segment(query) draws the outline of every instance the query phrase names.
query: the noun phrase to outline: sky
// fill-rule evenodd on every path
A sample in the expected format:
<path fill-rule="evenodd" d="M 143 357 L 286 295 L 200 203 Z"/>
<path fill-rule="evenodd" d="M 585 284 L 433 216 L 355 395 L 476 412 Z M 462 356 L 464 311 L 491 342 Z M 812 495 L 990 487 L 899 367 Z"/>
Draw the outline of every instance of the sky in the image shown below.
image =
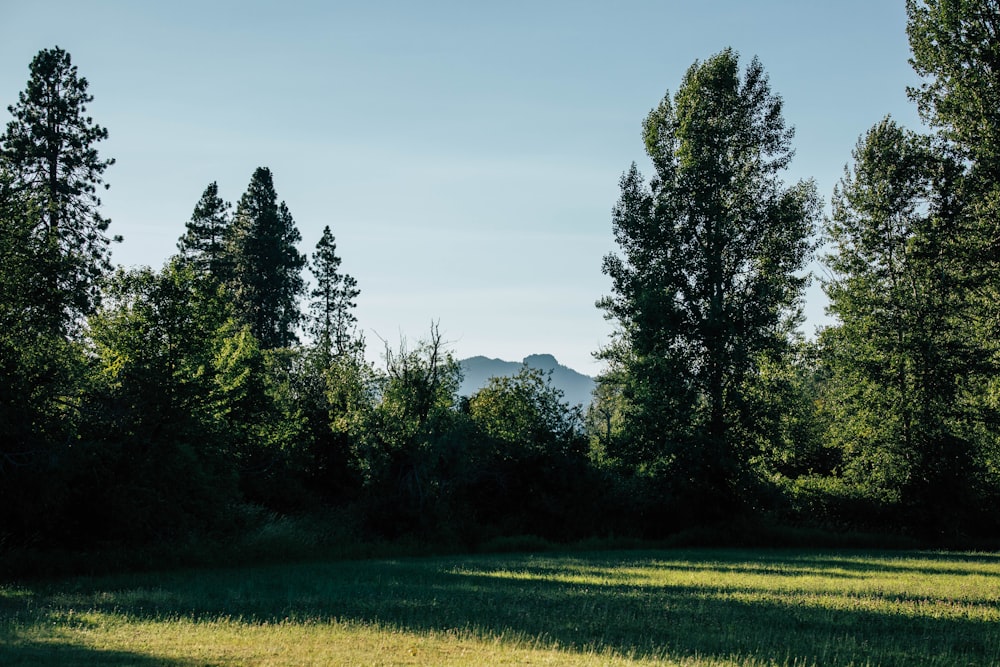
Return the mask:
<path fill-rule="evenodd" d="M 860 135 L 886 115 L 915 130 L 921 123 L 904 90 L 919 81 L 909 66 L 903 0 L 727 0 L 636 2 L 347 2 L 174 0 L 170 2 L 0 0 L 0 117 L 25 86 L 30 61 L 39 50 L 58 45 L 70 53 L 94 98 L 87 111 L 111 136 L 97 148 L 117 163 L 106 171 L 103 210 L 125 242 L 113 246 L 113 262 L 125 266 L 163 266 L 207 184 L 217 181 L 223 198 L 236 204 L 257 166 L 267 166 L 302 235 L 301 251 L 311 253 L 327 224 L 335 236 L 343 270 L 356 278 L 361 291 L 355 313 L 373 359 L 385 348 L 426 338 L 434 322 L 457 358 L 479 355 L 517 361 L 530 354 L 551 353 L 562 363 L 591 376 L 601 369 L 591 354 L 607 343 L 613 326 L 593 304 L 611 289 L 601 259 L 616 249 L 610 224 L 620 176 L 634 161 L 647 177 L 651 172 L 641 141 L 641 121 L 665 95 L 674 93 L 690 64 L 732 46 L 745 64 L 757 55 L 784 103 L 785 121 L 795 128 L 795 159 L 784 177 L 788 183 L 813 178 L 827 203 Z M 825 322 L 823 292 L 816 283 L 806 292 L 806 335 Z"/>

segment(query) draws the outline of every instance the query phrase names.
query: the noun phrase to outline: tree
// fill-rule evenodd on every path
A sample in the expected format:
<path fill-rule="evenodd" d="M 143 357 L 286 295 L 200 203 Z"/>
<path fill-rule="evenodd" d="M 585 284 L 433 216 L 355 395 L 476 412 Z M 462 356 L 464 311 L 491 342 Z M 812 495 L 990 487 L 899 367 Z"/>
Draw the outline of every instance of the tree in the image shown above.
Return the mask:
<path fill-rule="evenodd" d="M 804 182 L 785 188 L 778 175 L 790 163 L 792 131 L 784 126 L 781 99 L 772 93 L 762 66 L 755 58 L 740 76 L 738 56 L 729 49 L 689 68 L 674 99 L 667 96 L 644 123 L 645 145 L 657 173 L 647 187 L 634 164 L 621 180 L 621 196 L 613 214 L 614 235 L 623 253 L 606 256 L 603 269 L 611 278 L 614 295 L 597 302 L 619 326 L 613 343 L 601 352 L 622 379 L 632 433 L 642 451 L 674 462 L 676 477 L 689 479 L 691 493 L 706 496 L 702 508 L 721 513 L 737 505 L 745 455 L 733 437 L 737 427 L 753 427 L 742 408 L 746 383 L 753 380 L 760 354 L 783 343 L 784 324 L 799 299 L 805 279 L 799 275 L 811 251 L 810 237 L 819 207 L 813 183 Z"/>
<path fill-rule="evenodd" d="M 193 265 L 196 269 L 213 277 L 223 283 L 229 274 L 229 263 L 225 243 L 231 220 L 229 214 L 230 204 L 219 197 L 217 182 L 212 182 L 206 188 L 186 225 L 186 232 L 179 240 L 177 246 L 182 258 Z"/>
<path fill-rule="evenodd" d="M 587 501 L 593 490 L 593 478 L 588 473 L 587 440 L 583 433 L 582 410 L 564 403 L 563 392 L 552 385 L 549 374 L 525 365 L 514 377 L 494 377 L 468 400 L 468 415 L 477 432 L 465 448 L 465 475 L 459 477 L 461 506 L 474 513 L 478 522 L 487 526 L 498 526 L 509 533 L 572 537 L 593 529 L 593 514 Z"/>
<path fill-rule="evenodd" d="M 100 296 L 98 282 L 110 269 L 110 240 L 106 234 L 110 221 L 99 213 L 98 188 L 107 186 L 103 181 L 103 172 L 115 161 L 100 158 L 95 144 L 107 137 L 107 131 L 86 115 L 86 107 L 94 98 L 87 93 L 88 81 L 80 77 L 67 52 L 56 47 L 40 51 L 30 64 L 30 78 L 17 103 L 7 107 L 13 117 L 0 140 L 2 159 L 14 177 L 16 189 L 30 192 L 41 212 L 32 233 L 43 251 L 37 269 L 37 280 L 46 287 L 47 293 L 42 301 L 48 327 L 65 332 L 76 330 L 82 316 L 92 312 Z"/>
<path fill-rule="evenodd" d="M 485 434 L 508 447 L 529 452 L 582 455 L 584 451 L 583 418 L 581 408 L 571 407 L 563 401 L 564 393 L 551 384 L 550 377 L 540 370 L 524 365 L 514 377 L 495 377 L 469 399 L 469 414 L 473 421 Z"/>
<path fill-rule="evenodd" d="M 437 326 L 433 325 L 428 339 L 420 342 L 415 349 L 408 348 L 404 340 L 396 353 L 386 344 L 385 372 L 380 379 L 379 399 L 361 429 L 363 433 L 357 444 L 357 453 L 362 469 L 363 482 L 373 506 L 372 513 L 381 517 L 379 529 L 391 533 L 400 530 L 426 530 L 434 528 L 447 495 L 445 489 L 449 479 L 447 469 L 465 444 L 461 438 L 456 438 L 456 423 L 459 419 L 456 393 L 461 382 L 461 367 L 447 349 Z"/>
<path fill-rule="evenodd" d="M 52 533 L 48 530 L 59 523 L 54 508 L 62 505 L 66 489 L 64 478 L 54 464 L 76 438 L 79 413 L 77 402 L 78 376 L 86 363 L 83 350 L 51 327 L 49 312 L 42 305 L 47 292 L 39 276 L 39 269 L 46 259 L 42 242 L 35 234 L 41 214 L 31 192 L 14 187 L 15 180 L 0 163 L 0 435 L 0 529 L 10 540 L 31 539 Z"/>
<path fill-rule="evenodd" d="M 992 366 L 975 379 L 981 384 L 974 399 L 980 410 L 980 429 L 1000 452 L 1000 435 L 996 428 L 1000 411 L 996 380 L 1000 366 L 1000 203 L 1000 2 L 996 0 L 907 0 L 907 31 L 912 51 L 911 65 L 925 79 L 921 85 L 907 91 L 917 103 L 923 117 L 934 125 L 967 162 L 968 172 L 960 194 L 969 223 L 964 226 L 964 261 L 970 272 L 976 274 L 970 285 L 975 306 L 965 314 L 975 327 L 983 359 L 991 360 Z M 994 466 L 995 473 L 1000 479 L 1000 470 Z"/>
<path fill-rule="evenodd" d="M 86 105 L 93 100 L 66 51 L 57 48 L 39 52 L 30 64 L 30 78 L 17 103 L 8 107 L 12 117 L 0 139 L 0 435 L 0 525 L 10 538 L 45 541 L 61 539 L 74 447 L 79 442 L 82 417 L 81 404 L 89 355 L 79 338 L 84 316 L 94 310 L 100 296 L 98 282 L 109 269 L 109 239 L 105 234 L 110 222 L 100 215 L 98 193 L 104 171 L 113 161 L 99 158 L 95 145 L 108 134 L 86 114 Z"/>
<path fill-rule="evenodd" d="M 89 320 L 95 376 L 85 398 L 89 424 L 81 465 L 89 474 L 73 489 L 82 527 L 88 534 L 79 539 L 109 538 L 160 539 L 220 520 L 236 497 L 236 480 L 230 424 L 223 419 L 217 400 L 215 358 L 232 326 L 231 304 L 215 279 L 174 258 L 159 273 L 145 267 L 128 271 L 119 270 L 107 285 L 103 307 Z"/>
<path fill-rule="evenodd" d="M 17 188 L 13 177 L 0 162 L 0 332 L 11 335 L 11 340 L 16 341 L 30 331 L 44 331 L 45 311 L 41 303 L 45 296 L 39 277 L 39 264 L 44 262 L 44 244 L 35 234 L 41 215 L 37 201 L 26 191 Z"/>
<path fill-rule="evenodd" d="M 312 260 L 311 269 L 317 284 L 310 294 L 313 299 L 311 303 L 312 330 L 323 357 L 328 360 L 334 356 L 340 357 L 359 354 L 363 349 L 363 340 L 354 337 L 354 326 L 357 320 L 352 310 L 356 307 L 356 299 L 360 293 L 356 281 L 352 276 L 340 272 L 341 259 L 336 253 L 336 244 L 329 226 L 325 226 Z"/>
<path fill-rule="evenodd" d="M 968 221 L 964 226 L 963 257 L 968 271 L 971 307 L 964 314 L 980 349 L 978 359 L 986 362 L 977 376 L 966 379 L 972 389 L 964 402 L 975 409 L 968 417 L 975 426 L 979 448 L 992 449 L 992 453 L 982 453 L 983 459 L 996 461 L 1000 446 L 1000 402 L 997 379 L 1000 362 L 1000 179 L 1000 3 L 996 0 L 907 0 L 907 31 L 912 52 L 911 65 L 925 79 L 920 86 L 907 90 L 926 120 L 930 121 L 967 161 L 968 173 L 960 194 Z M 1000 493 L 1000 468 L 992 464 L 992 493 Z"/>
<path fill-rule="evenodd" d="M 854 168 L 847 170 L 833 197 L 833 214 L 825 229 L 834 252 L 825 259 L 832 276 L 824 286 L 839 325 L 824 334 L 831 356 L 840 409 L 832 421 L 834 434 L 849 457 L 848 472 L 861 481 L 897 494 L 902 501 L 918 510 L 923 526 L 938 529 L 969 511 L 973 458 L 962 393 L 967 378 L 983 373 L 985 357 L 970 327 L 976 273 L 968 267 L 965 254 L 970 222 L 959 195 L 964 175 L 961 163 L 930 139 L 907 131 L 886 117 L 860 140 L 854 152 Z"/>
<path fill-rule="evenodd" d="M 238 203 L 232 227 L 230 250 L 232 261 L 231 285 L 238 312 L 264 349 L 287 347 L 297 340 L 295 330 L 301 316 L 297 301 L 305 286 L 301 273 L 306 261 L 296 247 L 301 238 L 285 202 L 278 203 L 270 170 L 261 166 L 254 172 L 247 190 Z"/>
<path fill-rule="evenodd" d="M 923 118 L 942 130 L 947 138 L 958 145 L 993 184 L 1000 183 L 1000 0 L 907 0 L 907 31 L 912 52 L 911 64 L 917 73 L 926 78 L 921 85 L 909 89 L 909 94 L 916 102 Z"/>

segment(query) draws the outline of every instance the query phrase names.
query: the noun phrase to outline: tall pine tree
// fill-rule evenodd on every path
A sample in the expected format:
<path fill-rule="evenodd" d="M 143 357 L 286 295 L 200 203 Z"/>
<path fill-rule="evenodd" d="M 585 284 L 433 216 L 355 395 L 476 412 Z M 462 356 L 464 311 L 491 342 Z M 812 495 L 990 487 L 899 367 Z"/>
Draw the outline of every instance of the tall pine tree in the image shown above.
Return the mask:
<path fill-rule="evenodd" d="M 311 262 L 311 269 L 317 284 L 311 292 L 311 326 L 315 341 L 325 359 L 353 355 L 361 350 L 364 343 L 353 334 L 357 319 L 353 312 L 360 292 L 353 277 L 340 271 L 341 259 L 336 253 L 336 243 L 330 227 L 326 225 Z"/>
<path fill-rule="evenodd" d="M 14 179 L 14 189 L 29 192 L 40 210 L 32 234 L 38 244 L 37 279 L 48 290 L 38 305 L 43 309 L 48 328 L 64 332 L 77 330 L 83 316 L 93 311 L 100 295 L 97 281 L 110 270 L 110 240 L 106 234 L 110 221 L 100 214 L 98 191 L 109 186 L 103 182 L 103 172 L 115 161 L 99 157 L 96 144 L 107 137 L 107 131 L 86 114 L 86 107 L 94 98 L 88 92 L 88 81 L 80 76 L 68 52 L 57 47 L 40 51 L 30 64 L 30 78 L 17 103 L 7 107 L 13 117 L 0 140 L 2 159 Z"/>
<path fill-rule="evenodd" d="M 110 240 L 106 234 L 109 223 L 99 212 L 103 173 L 113 160 L 99 158 L 96 146 L 108 133 L 85 114 L 91 100 L 86 79 L 80 77 L 67 52 L 57 47 L 40 51 L 30 63 L 30 78 L 17 103 L 8 107 L 12 117 L 0 139 L 0 386 L 0 524 L 10 538 L 60 535 L 73 457 L 81 450 L 82 380 L 91 357 L 79 340 L 84 317 L 95 310 L 100 293 L 98 282 L 110 269 Z"/>
<path fill-rule="evenodd" d="M 301 236 L 285 203 L 279 204 L 270 169 L 260 167 L 254 172 L 247 190 L 238 203 L 229 242 L 232 271 L 230 281 L 237 312 L 264 349 L 288 347 L 297 341 L 296 328 L 301 318 L 297 300 L 305 288 L 301 272 L 307 260 L 296 248 Z"/>
<path fill-rule="evenodd" d="M 186 232 L 179 240 L 177 245 L 180 255 L 184 261 L 190 263 L 196 270 L 211 276 L 220 281 L 224 281 L 229 275 L 229 259 L 226 246 L 226 239 L 231 221 L 229 212 L 231 204 L 223 201 L 219 195 L 217 182 L 212 182 L 207 187 L 196 205 L 191 217 L 186 223 Z"/>

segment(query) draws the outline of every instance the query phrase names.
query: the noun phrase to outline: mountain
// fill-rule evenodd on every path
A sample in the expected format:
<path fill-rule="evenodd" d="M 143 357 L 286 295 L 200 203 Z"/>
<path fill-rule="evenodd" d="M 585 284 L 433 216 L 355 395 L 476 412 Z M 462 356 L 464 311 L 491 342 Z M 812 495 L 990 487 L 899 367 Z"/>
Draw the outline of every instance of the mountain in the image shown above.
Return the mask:
<path fill-rule="evenodd" d="M 528 355 L 522 362 L 516 362 L 477 356 L 459 361 L 464 377 L 459 389 L 459 395 L 470 396 L 487 384 L 490 378 L 516 375 L 524 365 L 547 372 L 551 371 L 551 384 L 564 392 L 564 400 L 571 405 L 581 404 L 585 407 L 590 404 L 595 383 L 594 379 L 558 363 L 554 356 L 547 354 Z"/>

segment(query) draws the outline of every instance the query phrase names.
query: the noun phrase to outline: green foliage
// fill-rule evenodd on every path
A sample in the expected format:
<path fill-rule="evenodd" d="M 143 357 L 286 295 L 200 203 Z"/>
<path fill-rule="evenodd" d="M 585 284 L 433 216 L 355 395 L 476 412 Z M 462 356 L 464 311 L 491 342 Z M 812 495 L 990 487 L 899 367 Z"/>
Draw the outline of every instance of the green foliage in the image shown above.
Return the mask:
<path fill-rule="evenodd" d="M 751 464 L 765 477 L 776 475 L 793 479 L 802 476 L 833 474 L 840 469 L 841 450 L 831 445 L 826 436 L 829 426 L 829 417 L 822 409 L 824 391 L 828 383 L 820 358 L 821 349 L 815 343 L 799 340 L 785 349 L 762 355 L 755 376 L 746 389 L 746 410 L 755 420 L 754 430 L 745 437 L 754 444 L 748 452 Z"/>
<path fill-rule="evenodd" d="M 469 399 L 468 412 L 473 422 L 489 437 L 506 445 L 528 451 L 566 453 L 573 450 L 581 454 L 582 417 L 579 408 L 572 408 L 563 401 L 563 392 L 552 385 L 549 377 L 543 371 L 525 366 L 514 377 L 493 377 L 487 385 Z"/>
<path fill-rule="evenodd" d="M 593 499 L 595 477 L 588 466 L 587 447 L 581 410 L 563 402 L 563 392 L 552 386 L 549 376 L 525 365 L 516 376 L 494 378 L 468 400 L 467 413 L 475 432 L 460 490 L 461 506 L 474 515 L 480 527 L 497 527 L 506 535 L 531 534 L 563 539 L 580 536 L 596 528 Z"/>
<path fill-rule="evenodd" d="M 708 514 L 729 512 L 739 504 L 745 482 L 745 442 L 737 442 L 737 434 L 754 428 L 743 409 L 747 384 L 753 378 L 760 355 L 781 343 L 782 325 L 798 301 L 805 279 L 799 276 L 811 250 L 809 238 L 820 206 L 811 182 L 785 188 L 778 176 L 791 160 L 791 131 L 783 125 L 781 99 L 772 93 L 762 66 L 754 59 L 741 76 L 737 55 L 729 49 L 689 68 L 675 97 L 666 97 L 644 123 L 645 146 L 657 173 L 647 187 L 634 165 L 621 181 L 622 194 L 613 214 L 614 235 L 623 253 L 606 256 L 603 270 L 611 277 L 614 295 L 598 303 L 619 326 L 614 342 L 600 354 L 612 367 L 602 381 L 620 383 L 633 459 L 673 461 L 690 501 Z"/>
<path fill-rule="evenodd" d="M 215 376 L 211 398 L 213 408 L 231 442 L 231 457 L 238 470 L 242 493 L 249 500 L 282 509 L 295 509 L 300 500 L 301 461 L 309 447 L 306 408 L 297 392 L 297 369 L 294 360 L 298 353 L 293 350 L 264 350 L 246 325 L 234 325 L 229 328 L 219 342 L 213 362 Z"/>
<path fill-rule="evenodd" d="M 805 475 L 793 480 L 785 479 L 779 481 L 782 493 L 788 504 L 789 518 L 792 523 L 821 529 L 840 534 L 856 531 L 875 532 L 882 534 L 892 534 L 898 529 L 901 518 L 898 508 L 900 500 L 899 493 L 882 485 L 876 486 L 857 481 L 853 477 L 822 475 Z"/>
<path fill-rule="evenodd" d="M 962 148 L 994 185 L 1000 182 L 1000 3 L 996 0 L 907 0 L 907 32 L 912 52 L 911 65 L 924 79 L 921 85 L 909 89 L 909 94 L 917 103 L 923 118 L 942 130 L 947 138 Z"/>
<path fill-rule="evenodd" d="M 461 379 L 461 367 L 446 348 L 436 324 L 428 337 L 412 350 L 402 343 L 398 352 L 386 349 L 386 372 L 380 379 L 378 402 L 368 414 L 357 447 L 359 458 L 364 462 L 362 471 L 375 529 L 389 535 L 414 531 L 428 534 L 441 526 L 440 519 L 447 514 L 447 470 L 461 443 L 460 415 L 456 410 L 457 392 Z"/>
<path fill-rule="evenodd" d="M 908 90 L 924 117 L 937 127 L 950 146 L 967 161 L 968 171 L 961 193 L 962 212 L 968 219 L 963 230 L 964 261 L 969 275 L 969 308 L 966 315 L 974 326 L 982 360 L 991 366 L 983 372 L 984 378 L 995 376 L 1000 365 L 1000 195 L 1000 4 L 995 0 L 907 0 L 907 31 L 912 51 L 911 65 L 924 79 L 921 86 Z M 981 418 L 974 420 L 974 428 L 989 448 L 995 449 L 1000 437 L 993 425 L 999 423 L 988 399 L 988 379 L 973 379 L 969 400 Z"/>
<path fill-rule="evenodd" d="M 89 488 L 77 501 L 79 507 L 96 516 L 113 516 L 117 519 L 99 528 L 85 522 L 96 535 L 109 539 L 141 540 L 166 537 L 193 530 L 203 530 L 218 522 L 236 495 L 236 478 L 231 455 L 232 426 L 222 420 L 210 398 L 217 393 L 216 347 L 231 324 L 231 310 L 215 280 L 175 261 L 158 273 L 148 269 L 118 272 L 107 288 L 107 304 L 89 323 L 96 359 L 95 376 L 87 397 L 89 421 L 84 439 L 86 464 L 101 479 L 97 488 Z"/>
<path fill-rule="evenodd" d="M 343 502 L 356 499 L 360 492 L 361 482 L 367 471 L 367 460 L 356 450 L 364 440 L 364 431 L 371 420 L 378 396 L 378 378 L 373 368 L 358 357 L 349 355 L 329 357 L 320 349 L 309 348 L 302 353 L 301 364 L 293 375 L 296 382 L 294 390 L 306 424 L 308 444 L 308 461 L 305 467 L 304 474 L 315 493 L 330 502 Z"/>
<path fill-rule="evenodd" d="M 108 133 L 84 114 L 91 99 L 86 79 L 80 78 L 67 53 L 58 48 L 40 51 L 30 65 L 31 76 L 17 103 L 7 108 L 13 116 L 0 140 L 0 509 L 0 540 L 52 542 L 63 533 L 70 488 L 69 480 L 84 415 L 81 406 L 86 387 L 88 359 L 80 335 L 82 316 L 93 309 L 99 298 L 98 282 L 108 268 L 108 221 L 99 214 L 97 192 L 104 171 L 113 161 L 100 159 L 94 145 Z"/>
<path fill-rule="evenodd" d="M 743 68 L 730 49 L 695 64 L 643 123 L 644 146 L 656 172 L 647 183 L 634 165 L 623 175 L 612 226 L 620 251 L 603 260 L 613 290 L 598 304 L 618 327 L 599 357 L 608 363 L 585 417 L 537 370 L 497 379 L 468 399 L 457 398 L 462 373 L 436 327 L 416 348 L 387 349 L 384 371 L 364 362 L 364 341 L 356 329 L 357 282 L 343 271 L 331 227 L 325 227 L 311 262 L 310 345 L 297 345 L 305 258 L 295 247 L 302 239 L 268 169 L 257 168 L 232 217 L 213 181 L 196 204 L 174 258 L 161 270 L 121 270 L 110 278 L 108 222 L 97 210 L 107 161 L 94 148 L 108 133 L 84 114 L 92 98 L 64 50 L 40 51 L 0 143 L 0 549 L 30 545 L 84 549 L 230 537 L 240 527 L 250 553 L 276 551 L 285 543 L 304 556 L 332 539 L 394 538 L 448 546 L 542 546 L 583 537 L 767 542 L 792 523 L 792 531 L 905 531 L 949 545 L 1000 536 L 1000 388 L 999 171 L 996 0 L 910 0 L 907 5 L 914 66 L 925 82 L 910 93 L 941 134 L 933 138 L 912 134 L 886 118 L 859 142 L 826 222 L 829 310 L 838 320 L 812 344 L 797 337 L 798 309 L 819 201 L 812 183 L 783 184 L 793 135 L 758 60 Z M 349 530 L 280 513 L 346 517 Z M 712 641 L 693 650 L 724 646 L 720 661 L 744 644 Z"/>

